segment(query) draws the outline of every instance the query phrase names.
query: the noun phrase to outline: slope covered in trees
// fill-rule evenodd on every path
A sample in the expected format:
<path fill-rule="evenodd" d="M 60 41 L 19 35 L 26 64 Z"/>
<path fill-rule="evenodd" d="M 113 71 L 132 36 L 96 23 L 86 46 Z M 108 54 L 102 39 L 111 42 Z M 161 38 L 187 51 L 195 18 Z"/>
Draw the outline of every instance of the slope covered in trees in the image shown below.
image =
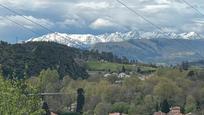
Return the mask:
<path fill-rule="evenodd" d="M 121 60 L 114 56 L 110 53 L 104 53 L 104 52 L 100 54 L 96 51 L 85 51 L 74 48 L 71 48 L 66 46 L 51 42 L 33 42 L 21 44 L 9 44 L 5 42 L 0 42 L 0 64 L 3 72 L 4 73 L 2 74 L 8 78 L 16 77 L 14 78 L 21 78 L 24 76 L 34 76 L 38 75 L 41 70 L 49 68 L 54 69 L 56 69 L 59 73 L 61 78 L 66 75 L 68 75 L 75 79 L 81 78 L 84 79 L 88 77 L 88 75 L 84 66 L 83 63 L 84 62 L 88 60 L 101 60 L 101 59 L 109 61 L 116 61 L 121 62 Z"/>

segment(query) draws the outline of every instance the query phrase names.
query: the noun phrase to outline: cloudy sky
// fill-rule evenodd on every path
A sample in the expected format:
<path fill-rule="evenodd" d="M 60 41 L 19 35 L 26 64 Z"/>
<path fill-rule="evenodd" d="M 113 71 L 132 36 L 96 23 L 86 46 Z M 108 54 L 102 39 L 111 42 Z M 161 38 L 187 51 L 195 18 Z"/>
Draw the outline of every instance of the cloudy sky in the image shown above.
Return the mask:
<path fill-rule="evenodd" d="M 75 34 L 79 33 L 82 34 L 100 34 L 114 32 L 118 31 L 123 32 L 129 31 L 135 29 L 146 31 L 156 31 L 155 28 L 150 25 L 120 4 L 115 0 L 0 0 L 0 4 L 4 5 L 15 11 L 20 13 L 27 18 L 44 26 L 45 26 L 51 30 L 57 32 Z M 200 34 L 204 34 L 204 16 L 200 15 L 194 10 L 187 5 L 181 0 L 123 0 L 125 4 L 133 9 L 150 20 L 154 23 L 162 27 L 165 31 L 182 32 L 187 32 L 194 31 Z M 16 39 L 20 40 L 24 40 L 32 37 L 36 37 L 50 32 L 24 19 L 23 17 L 8 11 L 4 8 L 0 7 L 0 40 L 2 40 L 14 43 Z M 203 13 L 204 13 L 204 0 L 186 0 Z M 14 21 L 19 24 L 33 31 L 38 34 L 35 34 L 12 22 L 10 20 Z"/>

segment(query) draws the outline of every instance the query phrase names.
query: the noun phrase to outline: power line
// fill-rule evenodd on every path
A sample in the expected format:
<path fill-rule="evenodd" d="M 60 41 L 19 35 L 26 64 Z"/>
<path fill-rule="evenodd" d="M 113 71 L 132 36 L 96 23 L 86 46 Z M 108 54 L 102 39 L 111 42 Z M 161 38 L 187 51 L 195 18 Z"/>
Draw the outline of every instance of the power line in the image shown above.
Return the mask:
<path fill-rule="evenodd" d="M 119 0 L 115 0 L 124 6 L 135 14 L 140 17 L 147 22 L 153 26 L 159 29 L 160 30 L 162 30 L 162 28 L 153 23 L 145 17 L 141 15 L 137 12 L 125 4 L 121 1 Z"/>
<path fill-rule="evenodd" d="M 7 6 L 4 5 L 0 3 L 0 6 L 6 9 L 11 12 L 20 16 L 32 23 L 39 26 L 44 29 L 51 33 L 54 33 L 56 35 L 66 39 L 68 38 L 72 39 L 71 38 L 67 36 L 65 37 L 61 35 L 57 34 L 53 31 L 45 26 L 42 25 L 28 18 L 22 14 L 18 12 L 13 10 Z M 78 45 L 77 43 L 76 45 Z M 61 41 L 60 40 L 60 42 L 61 42 Z"/>
<path fill-rule="evenodd" d="M 171 39 L 168 35 L 166 35 L 162 28 L 159 26 L 155 24 L 145 17 L 134 10 L 121 1 L 119 0 L 115 0 L 124 6 L 125 7 L 136 15 L 143 19 L 145 21 L 150 24 L 156 28 L 167 37 Z"/>
<path fill-rule="evenodd" d="M 53 92 L 55 93 L 42 93 L 30 94 L 27 95 L 31 96 L 48 96 L 61 95 L 70 95 L 70 93 L 59 93 Z"/>
<path fill-rule="evenodd" d="M 33 23 L 41 27 L 42 28 L 43 28 L 48 31 L 54 33 L 53 31 L 42 25 L 28 18 L 22 14 L 13 10 L 6 6 L 2 4 L 0 4 L 0 6 L 4 8 L 13 13 L 18 15 L 31 22 L 32 23 Z"/>
<path fill-rule="evenodd" d="M 188 2 L 186 0 L 182 0 L 184 3 L 196 11 L 199 15 L 204 16 L 204 14 L 192 5 Z M 203 38 L 199 35 L 198 33 L 198 37 L 201 38 Z"/>
<path fill-rule="evenodd" d="M 136 15 L 138 16 L 144 20 L 148 23 L 155 27 L 155 28 L 160 29 L 158 30 L 164 34 L 162 35 L 164 35 L 171 39 L 172 38 L 165 34 L 165 33 L 161 27 L 155 24 L 149 20 L 145 17 L 140 14 L 133 9 L 128 6 L 120 0 L 116 0 L 116 1 L 125 7 Z M 187 48 L 191 50 L 192 48 L 189 47 L 184 45 L 183 43 L 177 42 L 179 43 L 183 46 L 186 46 L 182 48 Z M 204 56 L 202 56 L 200 52 L 194 52 L 197 53 L 200 57 L 204 58 Z"/>
<path fill-rule="evenodd" d="M 199 10 L 195 7 L 185 0 L 182 0 L 184 3 L 196 11 L 199 15 L 204 16 L 204 14 Z"/>
<path fill-rule="evenodd" d="M 28 28 L 21 24 L 17 22 L 6 17 L 3 17 L 10 21 L 23 28 L 26 30 L 27 30 L 37 35 L 41 35 L 40 34 L 36 32 L 29 28 Z"/>

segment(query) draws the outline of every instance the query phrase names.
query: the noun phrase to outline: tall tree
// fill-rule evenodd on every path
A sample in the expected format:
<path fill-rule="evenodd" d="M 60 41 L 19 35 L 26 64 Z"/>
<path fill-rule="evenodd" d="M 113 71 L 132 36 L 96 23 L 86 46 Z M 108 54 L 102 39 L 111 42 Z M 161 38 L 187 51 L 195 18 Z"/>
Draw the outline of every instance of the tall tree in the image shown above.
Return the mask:
<path fill-rule="evenodd" d="M 170 106 L 167 100 L 168 99 L 164 99 L 162 103 L 161 104 L 161 111 L 165 113 L 168 113 L 170 110 Z"/>

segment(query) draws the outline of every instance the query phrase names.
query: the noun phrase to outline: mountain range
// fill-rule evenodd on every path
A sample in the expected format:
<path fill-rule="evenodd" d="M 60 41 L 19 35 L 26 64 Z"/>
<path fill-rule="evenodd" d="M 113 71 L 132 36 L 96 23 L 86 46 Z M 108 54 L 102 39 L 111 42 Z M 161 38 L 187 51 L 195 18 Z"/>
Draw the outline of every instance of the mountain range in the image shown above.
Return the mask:
<path fill-rule="evenodd" d="M 192 32 L 177 34 L 173 32 L 168 32 L 164 33 L 158 32 L 151 32 L 135 31 L 131 31 L 129 32 L 123 33 L 119 32 L 102 34 L 101 35 L 83 34 L 74 34 L 56 33 L 47 34 L 37 38 L 32 38 L 26 41 L 26 42 L 33 41 L 50 41 L 55 42 L 66 45 L 71 47 L 82 48 L 88 48 L 92 46 L 93 44 L 100 43 L 117 42 L 121 42 L 133 39 L 157 39 L 161 38 L 174 39 L 202 39 L 203 37 L 197 33 L 196 32 Z"/>
<path fill-rule="evenodd" d="M 27 42 L 40 41 L 55 42 L 66 45 L 72 47 L 83 49 L 92 50 L 97 50 L 100 52 L 104 51 L 105 52 L 111 52 L 116 55 L 120 57 L 126 57 L 131 60 L 138 60 L 143 62 L 154 63 L 177 63 L 185 60 L 192 61 L 196 60 L 201 59 L 203 55 L 202 50 L 204 47 L 204 37 L 195 32 L 182 33 L 166 32 L 165 33 L 159 32 L 151 32 L 137 31 L 133 30 L 135 31 L 131 31 L 124 33 L 120 32 L 101 34 L 102 35 L 82 34 L 76 34 L 54 33 L 49 34 L 36 38 L 32 38 L 26 41 Z"/>

